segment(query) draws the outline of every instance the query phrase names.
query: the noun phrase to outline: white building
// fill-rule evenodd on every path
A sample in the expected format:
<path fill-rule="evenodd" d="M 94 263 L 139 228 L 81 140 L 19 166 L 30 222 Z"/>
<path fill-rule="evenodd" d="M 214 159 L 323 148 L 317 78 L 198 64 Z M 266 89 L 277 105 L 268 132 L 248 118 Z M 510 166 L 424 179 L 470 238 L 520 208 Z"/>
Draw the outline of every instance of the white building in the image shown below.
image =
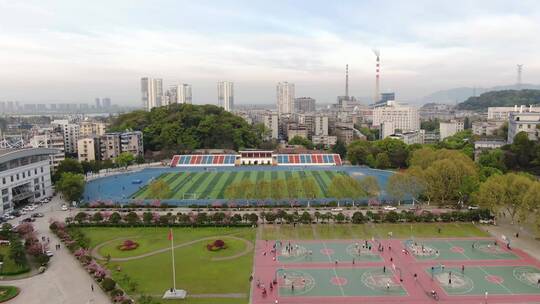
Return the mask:
<path fill-rule="evenodd" d="M 283 82 L 278 83 L 276 88 L 277 98 L 277 104 L 278 114 L 289 114 L 294 112 L 295 89 L 295 85 L 293 83 Z"/>
<path fill-rule="evenodd" d="M 99 137 L 95 136 L 90 136 L 78 139 L 78 159 L 80 162 L 84 161 L 88 162 L 91 161 L 95 161 L 100 159 L 99 155 L 100 147 Z"/>
<path fill-rule="evenodd" d="M 50 165 L 49 158 L 51 154 L 57 154 L 57 150 L 45 148 L 31 148 L 27 149 L 16 149 L 0 150 L 0 194 L 1 198 L 0 211 L 0 215 L 13 211 L 15 207 L 47 197 L 52 197 L 53 191 L 51 182 Z"/>
<path fill-rule="evenodd" d="M 312 137 L 312 141 L 314 145 L 319 145 L 319 144 L 323 145 L 328 148 L 329 147 L 334 146 L 337 142 L 337 136 L 321 135 L 313 135 Z"/>
<path fill-rule="evenodd" d="M 439 126 L 440 135 L 440 139 L 443 140 L 448 137 L 455 135 L 455 134 L 464 130 L 464 122 L 462 121 L 453 120 L 449 122 L 440 122 L 440 128 Z"/>
<path fill-rule="evenodd" d="M 163 86 L 162 79 L 155 79 L 147 77 L 143 77 L 141 80 L 141 98 L 143 106 L 149 112 L 152 108 L 161 106 L 161 101 L 163 94 Z"/>
<path fill-rule="evenodd" d="M 64 149 L 65 153 L 73 154 L 77 152 L 77 141 L 80 135 L 80 129 L 79 124 L 71 123 L 67 120 L 55 120 L 51 122 L 52 127 L 57 127 L 61 128 L 64 140 Z"/>
<path fill-rule="evenodd" d="M 84 122 L 79 123 L 79 130 L 80 128 L 79 135 L 80 137 L 84 137 L 94 135 L 100 136 L 106 133 L 107 124 L 103 122 L 84 121 Z"/>
<path fill-rule="evenodd" d="M 270 130 L 272 139 L 278 139 L 279 135 L 279 116 L 277 113 L 273 112 L 270 112 L 262 114 L 262 122 L 265 126 L 266 128 Z"/>
<path fill-rule="evenodd" d="M 184 104 L 192 104 L 192 86 L 189 84 L 181 84 L 177 86 L 177 103 Z"/>
<path fill-rule="evenodd" d="M 380 126 L 380 135 L 381 139 L 383 139 L 394 134 L 395 130 L 395 127 L 393 122 L 386 121 L 388 122 L 383 122 Z"/>
<path fill-rule="evenodd" d="M 515 136 L 520 132 L 526 132 L 530 140 L 538 140 L 540 131 L 540 112 L 510 112 L 508 131 L 508 140 L 507 138 L 509 144 L 513 143 Z"/>
<path fill-rule="evenodd" d="M 522 105 L 518 107 L 519 106 L 515 105 L 512 107 L 488 107 L 488 114 L 487 119 L 490 120 L 505 120 L 505 121 L 509 119 L 510 113 L 515 112 L 523 112 L 527 110 L 527 108 L 529 112 L 540 112 L 540 108 L 538 107 L 534 108 L 536 107 L 529 106 L 529 107 Z"/>
<path fill-rule="evenodd" d="M 425 130 L 418 130 L 414 131 L 410 131 L 389 136 L 391 138 L 397 139 L 402 141 L 406 144 L 408 145 L 415 144 L 424 144 L 424 142 Z"/>
<path fill-rule="evenodd" d="M 384 123 L 390 122 L 393 123 L 394 132 L 393 130 L 391 134 L 395 133 L 395 130 L 399 130 L 402 132 L 420 130 L 420 121 L 418 112 L 417 108 L 410 106 L 405 105 L 401 105 L 393 101 L 388 101 L 386 106 L 376 107 L 378 108 L 373 109 L 373 127 L 380 127 Z"/>
<path fill-rule="evenodd" d="M 62 133 L 58 132 L 51 131 L 46 133 L 34 135 L 30 140 L 30 146 L 33 148 L 47 148 L 54 149 L 59 153 L 51 154 L 50 159 L 53 171 L 58 167 L 59 163 L 65 159 L 64 145 L 64 141 Z"/>
<path fill-rule="evenodd" d="M 474 135 L 485 136 L 490 136 L 495 135 L 498 130 L 504 125 L 505 121 L 503 120 L 492 120 L 488 121 L 476 121 L 472 123 L 472 131 Z"/>
<path fill-rule="evenodd" d="M 233 82 L 225 81 L 221 81 L 217 83 L 218 95 L 218 105 L 223 108 L 227 111 L 232 111 L 234 108 L 234 87 Z"/>

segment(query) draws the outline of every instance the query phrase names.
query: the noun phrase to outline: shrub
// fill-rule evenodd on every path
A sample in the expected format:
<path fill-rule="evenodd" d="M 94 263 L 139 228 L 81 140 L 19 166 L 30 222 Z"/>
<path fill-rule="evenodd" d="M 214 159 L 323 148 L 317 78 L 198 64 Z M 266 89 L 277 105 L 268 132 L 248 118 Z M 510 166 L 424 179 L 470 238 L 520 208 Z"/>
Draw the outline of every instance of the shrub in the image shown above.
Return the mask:
<path fill-rule="evenodd" d="M 120 289 L 114 288 L 116 289 L 113 289 L 110 293 L 110 294 L 112 297 L 121 296 L 125 293 Z"/>
<path fill-rule="evenodd" d="M 118 247 L 119 250 L 124 251 L 134 250 L 134 249 L 138 248 L 139 244 L 138 243 L 128 239 L 129 240 L 126 240 L 120 245 Z"/>
<path fill-rule="evenodd" d="M 209 244 L 207 244 L 207 249 L 210 251 L 217 251 L 228 248 L 223 240 L 215 240 L 215 241 Z"/>
<path fill-rule="evenodd" d="M 116 286 L 116 282 L 112 279 L 110 278 L 106 278 L 104 279 L 103 279 L 102 283 L 101 283 L 104 290 L 108 292 L 114 290 Z"/>

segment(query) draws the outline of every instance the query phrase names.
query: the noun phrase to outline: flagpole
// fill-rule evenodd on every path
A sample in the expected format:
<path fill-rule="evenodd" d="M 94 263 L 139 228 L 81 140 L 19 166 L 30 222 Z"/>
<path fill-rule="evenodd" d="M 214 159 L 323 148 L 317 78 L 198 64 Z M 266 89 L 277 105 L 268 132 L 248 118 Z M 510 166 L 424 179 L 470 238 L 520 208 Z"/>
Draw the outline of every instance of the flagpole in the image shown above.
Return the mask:
<path fill-rule="evenodd" d="M 175 293 L 176 291 L 176 284 L 175 267 L 174 250 L 173 244 L 174 240 L 172 232 L 172 228 L 170 231 L 171 239 L 171 248 L 172 264 L 173 282 L 173 286 Z"/>

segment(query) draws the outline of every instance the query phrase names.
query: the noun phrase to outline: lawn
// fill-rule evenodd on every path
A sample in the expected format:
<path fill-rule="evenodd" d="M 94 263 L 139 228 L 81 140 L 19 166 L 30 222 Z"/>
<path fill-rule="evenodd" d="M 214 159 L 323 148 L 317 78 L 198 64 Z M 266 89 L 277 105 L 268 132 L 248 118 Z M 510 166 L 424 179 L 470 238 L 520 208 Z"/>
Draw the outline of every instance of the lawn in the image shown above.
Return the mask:
<path fill-rule="evenodd" d="M 0 246 L 0 255 L 3 256 L 3 263 L 1 269 L 0 274 L 5 275 L 14 275 L 24 273 L 30 271 L 30 269 L 28 265 L 24 265 L 22 266 L 18 265 L 9 257 L 9 253 L 10 251 L 9 246 L 2 245 L 4 246 Z"/>
<path fill-rule="evenodd" d="M 292 239 L 301 240 L 326 239 L 370 239 L 371 237 L 382 238 L 386 238 L 391 231 L 394 238 L 410 238 L 413 236 L 418 238 L 427 237 L 431 238 L 444 237 L 485 237 L 490 235 L 487 232 L 483 231 L 471 223 L 415 223 L 413 224 L 361 224 L 357 225 L 351 224 L 321 224 L 313 225 L 299 224 L 295 228 L 291 225 L 284 224 L 280 225 L 264 225 L 262 230 L 261 239 L 276 240 Z"/>
<path fill-rule="evenodd" d="M 333 177 L 339 174 L 348 174 L 342 171 L 320 170 L 292 171 L 230 171 L 210 172 L 206 171 L 202 172 L 186 172 L 164 173 L 157 177 L 156 180 L 161 180 L 166 183 L 171 191 L 169 199 L 183 199 L 187 197 L 201 199 L 225 199 L 225 191 L 230 185 L 235 184 L 243 180 L 249 180 L 254 184 L 261 181 L 271 182 L 272 181 L 283 180 L 286 185 L 288 180 L 294 179 L 299 181 L 310 179 L 314 181 L 316 190 L 316 198 L 328 198 L 329 196 L 327 191 Z M 147 184 L 130 196 L 134 199 L 153 199 L 152 194 Z M 306 198 L 305 190 L 300 182 L 295 198 Z M 288 197 L 288 190 L 285 186 L 283 189 L 272 189 L 272 191 L 278 190 L 283 192 L 283 197 Z"/>
<path fill-rule="evenodd" d="M 249 250 L 246 254 L 235 257 L 231 256 L 247 252 L 249 243 L 229 236 L 237 237 L 253 243 L 255 239 L 255 230 L 250 228 L 173 228 L 175 245 L 192 241 L 196 242 L 186 247 L 175 248 L 176 276 L 177 288 L 187 289 L 188 294 L 246 294 L 245 298 L 236 299 L 218 298 L 200 299 L 190 298 L 180 303 L 248 303 L 249 285 L 248 279 L 252 271 L 253 251 Z M 169 247 L 171 242 L 167 240 L 168 228 L 83 228 L 84 233 L 90 238 L 92 247 L 110 240 L 116 240 L 99 250 L 101 255 L 109 254 L 114 258 L 133 257 L 160 249 Z M 130 293 L 136 297 L 140 294 L 152 295 L 157 297 L 172 285 L 171 252 L 167 251 L 139 259 L 124 261 L 113 261 L 107 266 L 111 271 L 113 278 L 122 285 L 126 275 L 133 281 L 137 282 L 137 290 Z M 132 239 L 141 245 L 133 251 L 121 251 L 116 247 L 125 239 Z M 227 249 L 215 252 L 207 250 L 206 245 L 216 239 L 223 239 L 227 245 Z M 210 240 L 198 240 L 210 237 Z M 228 257 L 232 259 L 219 260 Z M 168 300 L 166 303 L 175 303 Z"/>
<path fill-rule="evenodd" d="M 0 286 L 0 302 L 5 302 L 15 297 L 19 294 L 20 290 L 18 287 L 10 286 Z"/>

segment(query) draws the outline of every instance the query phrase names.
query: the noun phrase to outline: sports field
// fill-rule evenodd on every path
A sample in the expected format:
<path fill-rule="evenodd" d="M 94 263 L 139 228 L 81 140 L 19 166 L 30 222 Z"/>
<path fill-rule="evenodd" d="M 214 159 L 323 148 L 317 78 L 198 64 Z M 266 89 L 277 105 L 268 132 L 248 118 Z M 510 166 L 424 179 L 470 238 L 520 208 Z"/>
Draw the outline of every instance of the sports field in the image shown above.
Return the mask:
<path fill-rule="evenodd" d="M 264 227 L 262 235 L 265 239 L 257 241 L 256 247 L 254 283 L 252 287 L 252 298 L 254 304 L 287 303 L 380 303 L 421 304 L 434 303 L 431 291 L 435 291 L 441 303 L 458 303 L 462 304 L 483 303 L 493 303 L 540 303 L 540 263 L 518 248 L 509 248 L 500 240 L 485 235 L 481 230 L 470 224 L 460 224 L 455 227 L 451 224 L 417 224 L 411 225 L 373 225 L 327 225 L 338 230 L 334 234 L 323 232 L 325 225 L 315 225 L 295 227 L 275 225 Z M 392 231 L 407 238 L 393 238 L 380 232 Z M 411 237 L 410 232 L 421 231 L 421 238 Z M 333 238 L 325 240 L 318 237 L 321 232 Z M 272 240 L 271 236 L 278 236 L 277 241 Z M 268 287 L 274 282 L 278 282 L 276 286 Z M 297 236 L 301 239 L 287 238 Z"/>
<path fill-rule="evenodd" d="M 162 180 L 167 184 L 170 190 L 170 196 L 166 199 L 226 199 L 226 189 L 231 185 L 237 184 L 244 180 L 250 180 L 254 185 L 262 181 L 270 183 L 274 181 L 280 180 L 284 181 L 283 187 L 279 189 L 271 189 L 271 191 L 280 191 L 283 193 L 278 197 L 290 197 L 292 190 L 287 187 L 289 181 L 294 179 L 301 181 L 308 179 L 315 181 L 315 197 L 320 198 L 329 198 L 328 188 L 334 176 L 341 174 L 348 174 L 343 171 L 318 170 L 298 171 L 278 171 L 274 170 L 270 171 L 256 170 L 258 171 L 213 171 L 191 172 L 189 171 L 164 173 L 158 176 L 156 180 Z M 130 196 L 133 199 L 153 199 L 152 195 L 148 185 L 146 185 Z M 305 185 L 300 181 L 295 188 L 294 193 L 294 197 L 300 199 L 307 198 Z"/>

